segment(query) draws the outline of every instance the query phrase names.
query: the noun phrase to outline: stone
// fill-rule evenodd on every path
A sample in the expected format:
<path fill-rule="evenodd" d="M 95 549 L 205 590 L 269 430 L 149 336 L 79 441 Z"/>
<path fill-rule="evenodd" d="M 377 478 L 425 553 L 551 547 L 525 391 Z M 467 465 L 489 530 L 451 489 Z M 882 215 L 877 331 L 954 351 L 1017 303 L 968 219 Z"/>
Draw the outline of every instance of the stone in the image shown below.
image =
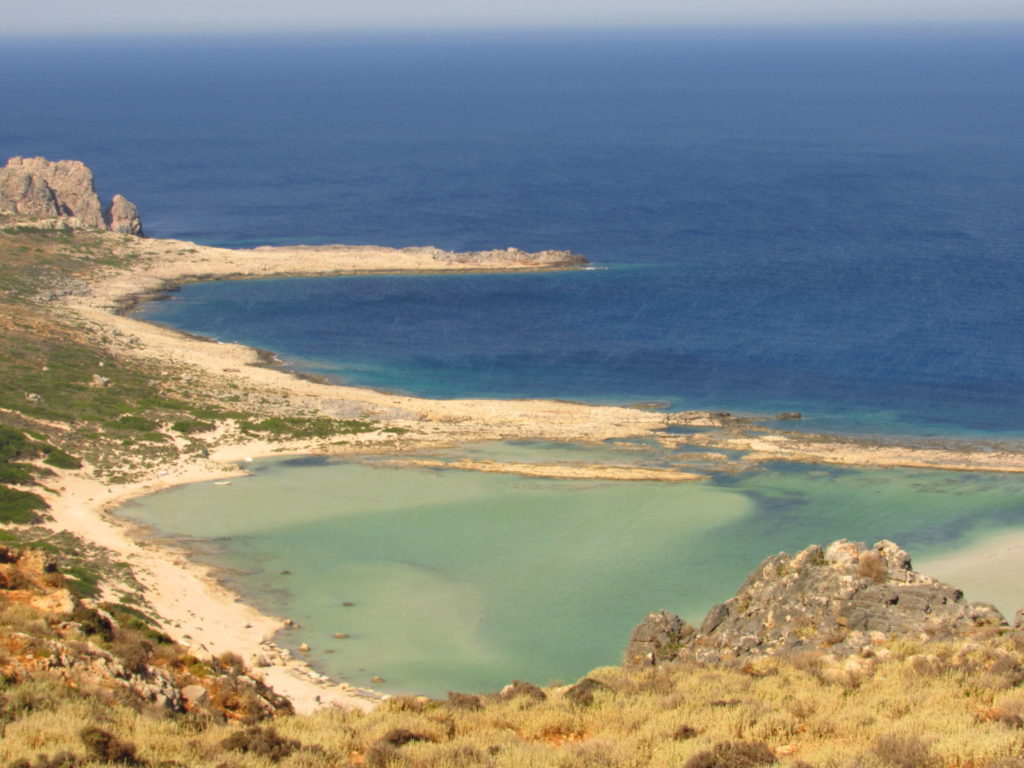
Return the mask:
<path fill-rule="evenodd" d="M 711 609 L 697 630 L 669 612 L 651 614 L 633 630 L 624 662 L 626 666 L 656 665 L 684 658 L 706 663 L 728 658 L 753 658 L 800 650 L 821 650 L 838 659 L 870 652 L 893 636 L 934 639 L 966 638 L 977 631 L 1008 626 L 1002 614 L 989 603 L 964 603 L 961 590 L 911 570 L 911 557 L 893 542 L 881 540 L 872 547 L 841 539 L 823 549 L 814 544 L 794 556 L 784 553 L 766 559 L 748 577 L 735 596 Z M 1024 622 L 1024 609 L 1015 620 Z"/>
<path fill-rule="evenodd" d="M 181 688 L 181 694 L 182 698 L 185 703 L 190 709 L 204 706 L 209 703 L 209 695 L 207 689 L 199 685 L 191 685 Z"/>
<path fill-rule="evenodd" d="M 629 666 L 652 666 L 667 657 L 694 633 L 694 628 L 682 619 L 673 613 L 664 610 L 657 613 L 649 614 L 632 632 L 625 655 L 624 665 Z M 711 614 L 705 623 L 711 619 Z"/>
<path fill-rule="evenodd" d="M 298 646 L 298 650 L 302 652 L 309 652 L 311 649 L 309 645 L 307 643 L 303 642 Z"/>
<path fill-rule="evenodd" d="M 115 194 L 111 203 L 107 208 L 104 214 L 104 223 L 109 231 L 138 236 L 142 236 L 142 225 L 138 210 L 135 205 L 119 194 Z"/>
<path fill-rule="evenodd" d="M 142 235 L 141 222 L 137 208 L 121 195 L 116 195 L 105 211 L 95 190 L 93 174 L 84 163 L 74 160 L 49 161 L 42 157 L 29 158 L 12 157 L 0 171 L 0 212 L 34 220 L 53 220 L 54 225 L 83 228 L 102 229 L 136 235 Z"/>

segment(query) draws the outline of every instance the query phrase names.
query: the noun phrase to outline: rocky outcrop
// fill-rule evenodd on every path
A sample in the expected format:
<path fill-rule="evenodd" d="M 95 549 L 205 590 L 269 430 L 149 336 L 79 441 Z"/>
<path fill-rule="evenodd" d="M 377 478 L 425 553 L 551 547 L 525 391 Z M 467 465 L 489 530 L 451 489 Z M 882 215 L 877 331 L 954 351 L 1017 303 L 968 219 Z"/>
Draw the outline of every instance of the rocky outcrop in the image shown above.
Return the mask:
<path fill-rule="evenodd" d="M 841 539 L 823 549 L 815 544 L 794 556 L 784 553 L 766 559 L 746 580 L 735 597 L 711 609 L 698 628 L 670 613 L 651 614 L 635 628 L 624 659 L 627 666 L 653 665 L 676 659 L 691 659 L 701 662 L 768 656 L 803 650 L 825 650 L 836 658 L 860 653 L 867 647 L 895 636 L 926 640 L 965 637 L 986 627 L 1008 627 L 1003 615 L 989 603 L 964 603 L 962 591 L 912 570 L 910 556 L 891 541 L 880 541 L 871 548 Z"/>
<path fill-rule="evenodd" d="M 106 228 L 113 232 L 135 235 L 142 235 L 141 221 L 137 207 L 125 198 L 119 194 L 115 194 L 110 205 L 104 213 L 104 221 Z"/>
<path fill-rule="evenodd" d="M 230 654 L 200 658 L 190 649 L 180 647 L 154 627 L 134 608 L 76 597 L 53 554 L 37 549 L 18 549 L 0 545 L 0 610 L 7 620 L 0 622 L 0 679 L 10 682 L 23 682 L 35 679 L 59 680 L 78 690 L 88 689 L 121 702 L 156 705 L 167 710 L 199 712 L 217 717 L 249 722 L 292 711 L 291 703 L 245 670 L 240 658 Z M 17 614 L 6 610 L 13 604 L 20 608 Z"/>
<path fill-rule="evenodd" d="M 50 221 L 59 226 L 105 229 L 135 235 L 142 235 L 142 227 L 137 208 L 122 196 L 116 195 L 105 211 L 95 190 L 93 175 L 90 169 L 80 161 L 66 160 L 51 162 L 41 157 L 31 158 L 13 157 L 0 172 L 0 212 L 26 219 Z"/>

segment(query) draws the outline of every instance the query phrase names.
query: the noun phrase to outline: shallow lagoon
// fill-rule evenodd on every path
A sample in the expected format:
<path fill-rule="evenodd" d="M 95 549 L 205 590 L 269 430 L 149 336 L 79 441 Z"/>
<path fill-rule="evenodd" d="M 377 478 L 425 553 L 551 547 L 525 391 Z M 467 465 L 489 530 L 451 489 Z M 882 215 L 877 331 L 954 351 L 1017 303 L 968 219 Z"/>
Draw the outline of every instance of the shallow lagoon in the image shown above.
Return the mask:
<path fill-rule="evenodd" d="M 254 462 L 254 474 L 225 486 L 197 484 L 140 499 L 123 508 L 122 514 L 154 526 L 162 534 L 192 539 L 201 559 L 224 568 L 228 582 L 264 611 L 294 618 L 302 627 L 278 638 L 293 650 L 304 641 L 313 648 L 307 657 L 318 670 L 361 686 L 378 674 L 387 682 L 373 686 L 388 691 L 442 695 L 448 690 L 492 690 L 517 677 L 542 682 L 574 679 L 592 667 L 618 663 L 631 627 L 647 612 L 665 607 L 697 622 L 710 606 L 732 595 L 747 573 L 768 555 L 842 537 L 861 540 L 895 539 L 921 561 L 965 546 L 988 534 L 1024 524 L 1024 480 L 1015 476 L 894 470 L 870 471 L 779 465 L 699 483 L 674 484 L 550 480 L 452 470 L 399 469 L 316 458 Z M 523 444 L 469 449 L 524 460 L 608 458 L 611 449 Z M 1012 612 L 1024 599 L 1002 591 L 1002 610 Z"/>

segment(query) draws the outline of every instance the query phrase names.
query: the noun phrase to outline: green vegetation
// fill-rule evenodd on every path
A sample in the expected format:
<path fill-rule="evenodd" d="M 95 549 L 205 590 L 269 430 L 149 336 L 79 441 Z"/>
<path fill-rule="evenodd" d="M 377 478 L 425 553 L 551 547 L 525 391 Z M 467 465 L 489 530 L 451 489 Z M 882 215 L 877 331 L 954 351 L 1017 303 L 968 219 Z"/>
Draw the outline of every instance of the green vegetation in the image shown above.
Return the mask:
<path fill-rule="evenodd" d="M 187 435 L 202 433 L 213 431 L 216 427 L 214 423 L 197 419 L 182 419 L 174 422 L 171 428 L 175 431 Z"/>
<path fill-rule="evenodd" d="M 39 522 L 42 518 L 36 513 L 48 509 L 48 504 L 36 493 L 14 489 L 6 486 L 0 486 L 0 523 L 17 524 L 26 524 Z"/>
<path fill-rule="evenodd" d="M 62 469 L 80 469 L 83 463 L 78 459 L 58 448 L 50 448 L 46 451 L 47 455 L 45 460 L 44 458 L 44 463 Z"/>
<path fill-rule="evenodd" d="M 364 433 L 376 430 L 378 426 L 372 422 L 356 420 L 338 420 L 321 417 L 272 417 L 255 422 L 244 420 L 239 423 L 240 429 L 247 433 L 267 433 L 279 438 L 301 439 L 306 438 L 326 438 L 335 436 Z"/>

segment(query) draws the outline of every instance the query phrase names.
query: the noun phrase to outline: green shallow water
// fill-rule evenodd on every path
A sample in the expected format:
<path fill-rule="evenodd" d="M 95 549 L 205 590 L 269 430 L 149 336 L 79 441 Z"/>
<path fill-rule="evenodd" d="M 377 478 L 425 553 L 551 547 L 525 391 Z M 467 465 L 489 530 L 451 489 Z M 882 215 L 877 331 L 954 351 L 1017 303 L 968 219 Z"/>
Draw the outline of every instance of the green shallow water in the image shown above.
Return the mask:
<path fill-rule="evenodd" d="M 996 531 L 1024 524 L 1024 481 L 1013 476 L 937 472 L 824 470 L 819 467 L 777 466 L 700 483 L 676 484 L 546 480 L 452 470 L 397 469 L 319 459 L 256 461 L 253 475 L 227 486 L 200 483 L 140 499 L 122 508 L 122 514 L 153 526 L 160 534 L 203 539 L 197 557 L 226 569 L 228 582 L 264 611 L 294 618 L 302 628 L 282 633 L 279 642 L 294 649 L 304 641 L 313 648 L 307 657 L 318 670 L 357 685 L 369 685 L 374 674 L 386 678 L 381 690 L 442 695 L 448 690 L 492 690 L 515 678 L 537 681 L 572 680 L 593 667 L 618 663 L 632 626 L 648 612 L 665 607 L 697 622 L 708 608 L 733 594 L 743 579 L 765 556 L 843 537 L 858 540 L 895 539 L 919 559 L 946 553 Z M 535 445 L 472 447 L 475 454 L 525 460 L 609 457 L 606 449 Z"/>

